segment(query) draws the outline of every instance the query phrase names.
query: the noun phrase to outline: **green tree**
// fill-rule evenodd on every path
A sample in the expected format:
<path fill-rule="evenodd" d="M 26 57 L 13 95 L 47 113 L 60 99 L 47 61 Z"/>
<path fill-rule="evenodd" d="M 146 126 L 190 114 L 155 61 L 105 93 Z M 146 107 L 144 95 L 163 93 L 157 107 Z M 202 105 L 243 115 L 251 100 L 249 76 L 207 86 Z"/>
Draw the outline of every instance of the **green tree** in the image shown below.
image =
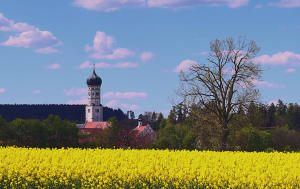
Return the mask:
<path fill-rule="evenodd" d="M 271 134 L 266 131 L 262 131 L 256 128 L 252 127 L 245 127 L 247 128 L 243 128 L 238 132 L 236 133 L 235 140 L 235 145 L 239 147 L 239 150 L 254 151 L 262 151 L 267 149 L 271 147 Z"/>
<path fill-rule="evenodd" d="M 106 130 L 106 132 L 108 139 L 109 142 L 108 147 L 117 147 L 119 143 L 120 140 L 119 136 L 120 138 L 120 131 L 119 124 L 118 120 L 114 117 L 113 117 L 108 120 L 108 126 Z"/>
<path fill-rule="evenodd" d="M 1 143 L 1 142 L 5 143 L 9 142 L 8 141 L 11 137 L 12 133 L 8 123 L 4 118 L 2 118 L 1 114 L 0 117 L 0 145 Z"/>
<path fill-rule="evenodd" d="M 259 65 L 254 63 L 253 60 L 260 49 L 254 41 L 246 41 L 243 37 L 236 40 L 230 38 L 223 40 L 215 40 L 210 43 L 210 53 L 208 57 L 208 63 L 198 64 L 192 65 L 186 73 L 181 72 L 180 77 L 180 84 L 181 86 L 178 92 L 180 96 L 182 96 L 183 100 L 196 104 L 208 110 L 213 114 L 214 114 L 222 131 L 222 148 L 226 150 L 227 142 L 227 138 L 230 132 L 228 126 L 229 123 L 241 104 L 245 107 L 252 101 L 257 99 L 258 92 L 254 87 L 254 81 L 260 78 L 262 72 Z"/>

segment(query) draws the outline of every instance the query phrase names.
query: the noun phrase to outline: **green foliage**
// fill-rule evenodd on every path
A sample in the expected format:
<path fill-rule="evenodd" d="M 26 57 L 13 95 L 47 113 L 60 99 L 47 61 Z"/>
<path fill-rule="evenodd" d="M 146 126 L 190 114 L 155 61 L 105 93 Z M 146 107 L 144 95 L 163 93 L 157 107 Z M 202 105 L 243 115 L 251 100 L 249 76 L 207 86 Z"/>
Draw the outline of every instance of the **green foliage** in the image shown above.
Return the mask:
<path fill-rule="evenodd" d="M 0 140 L 4 141 L 4 144 L 8 144 L 20 146 L 33 147 L 70 147 L 77 146 L 78 140 L 78 130 L 75 124 L 67 120 L 63 120 L 58 116 L 49 115 L 47 119 L 42 121 L 35 119 L 31 119 L 25 120 L 17 118 L 10 123 L 6 123 L 0 116 Z"/>
<path fill-rule="evenodd" d="M 3 143 L 7 142 L 7 141 L 10 137 L 12 135 L 11 130 L 8 123 L 5 119 L 4 120 L 0 114 L 0 144 Z"/>
<path fill-rule="evenodd" d="M 273 148 L 279 151 L 286 151 L 295 150 L 295 151 L 300 149 L 300 133 L 295 131 L 296 130 L 291 130 L 287 127 L 280 127 L 282 128 L 277 128 L 272 131 L 271 133 L 272 137 Z"/>
<path fill-rule="evenodd" d="M 271 135 L 267 131 L 263 131 L 256 129 L 258 128 L 250 127 L 245 127 L 247 128 L 243 128 L 235 134 L 234 142 L 236 146 L 238 146 L 240 150 L 253 151 L 262 151 L 270 147 L 271 147 Z"/>
<path fill-rule="evenodd" d="M 162 127 L 161 128 L 158 132 L 158 138 L 155 142 L 154 146 L 157 148 L 162 149 L 195 149 L 196 143 L 196 137 L 195 133 L 193 129 L 190 125 L 186 124 L 173 124 L 166 120 L 161 122 Z"/>

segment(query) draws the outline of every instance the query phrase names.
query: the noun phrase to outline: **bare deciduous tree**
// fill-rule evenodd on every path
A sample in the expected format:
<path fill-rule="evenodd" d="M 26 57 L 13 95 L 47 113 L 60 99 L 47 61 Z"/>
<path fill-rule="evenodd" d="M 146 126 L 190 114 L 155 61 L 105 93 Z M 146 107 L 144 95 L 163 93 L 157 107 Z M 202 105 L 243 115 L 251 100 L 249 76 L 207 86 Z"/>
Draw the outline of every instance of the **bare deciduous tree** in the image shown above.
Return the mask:
<path fill-rule="evenodd" d="M 254 84 L 261 76 L 262 71 L 259 65 L 254 63 L 253 59 L 260 49 L 254 41 L 248 41 L 244 38 L 240 38 L 237 40 L 230 38 L 223 40 L 216 39 L 210 43 L 210 52 L 207 59 L 209 63 L 201 64 L 195 64 L 191 66 L 187 72 L 180 72 L 180 80 L 181 86 L 178 91 L 185 101 L 191 102 L 193 105 L 197 105 L 201 108 L 205 109 L 216 116 L 222 129 L 222 145 L 223 149 L 226 148 L 226 143 L 229 133 L 228 124 L 231 120 L 233 116 L 241 106 L 247 106 L 252 101 L 256 101 L 258 94 L 258 90 L 256 90 Z"/>

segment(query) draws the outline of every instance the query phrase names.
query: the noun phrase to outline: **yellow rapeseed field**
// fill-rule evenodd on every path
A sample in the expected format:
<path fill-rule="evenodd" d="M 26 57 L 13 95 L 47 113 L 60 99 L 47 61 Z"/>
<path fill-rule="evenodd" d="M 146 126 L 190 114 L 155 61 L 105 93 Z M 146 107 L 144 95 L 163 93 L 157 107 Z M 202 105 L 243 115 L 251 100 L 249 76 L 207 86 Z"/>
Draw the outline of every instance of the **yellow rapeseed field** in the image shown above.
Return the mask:
<path fill-rule="evenodd" d="M 276 152 L 272 153 L 240 152 L 184 151 L 152 150 L 132 150 L 110 149 L 56 149 L 16 148 L 12 147 L 0 148 L 0 188 L 300 188 L 300 153 L 286 153 Z"/>

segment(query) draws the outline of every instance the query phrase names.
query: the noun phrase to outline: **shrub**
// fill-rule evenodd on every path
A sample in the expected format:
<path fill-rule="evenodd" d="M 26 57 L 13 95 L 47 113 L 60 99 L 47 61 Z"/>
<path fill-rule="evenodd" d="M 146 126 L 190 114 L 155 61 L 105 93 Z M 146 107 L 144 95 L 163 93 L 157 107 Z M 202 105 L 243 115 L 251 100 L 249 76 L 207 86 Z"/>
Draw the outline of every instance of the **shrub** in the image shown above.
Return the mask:
<path fill-rule="evenodd" d="M 234 137 L 234 145 L 240 149 L 242 150 L 251 151 L 262 151 L 270 147 L 271 147 L 271 134 L 266 131 L 261 131 L 256 128 L 252 127 L 247 127 L 245 128 L 240 129 L 242 130 L 237 131 Z"/>

